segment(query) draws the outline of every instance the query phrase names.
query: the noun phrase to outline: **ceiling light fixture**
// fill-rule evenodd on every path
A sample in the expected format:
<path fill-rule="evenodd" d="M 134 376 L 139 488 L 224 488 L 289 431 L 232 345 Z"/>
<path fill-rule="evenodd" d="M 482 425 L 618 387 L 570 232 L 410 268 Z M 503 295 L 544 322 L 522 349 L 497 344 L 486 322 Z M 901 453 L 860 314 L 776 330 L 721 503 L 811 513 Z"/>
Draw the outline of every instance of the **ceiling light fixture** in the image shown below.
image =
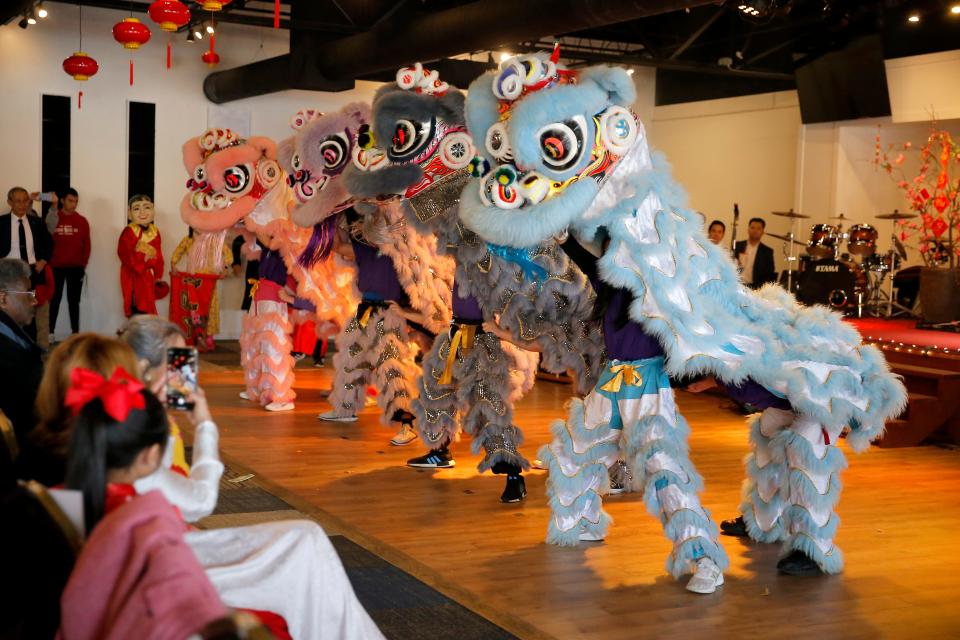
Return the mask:
<path fill-rule="evenodd" d="M 29 25 L 28 20 L 25 16 L 18 22 L 18 26 L 22 29 L 27 29 Z"/>
<path fill-rule="evenodd" d="M 502 63 L 509 59 L 513 57 L 513 54 L 508 52 L 501 52 L 499 55 L 499 59 L 500 63 Z"/>
<path fill-rule="evenodd" d="M 213 23 L 209 21 L 205 23 L 205 29 L 207 33 L 211 35 L 215 34 L 215 27 Z"/>
<path fill-rule="evenodd" d="M 960 15 L 960 5 L 953 5 L 950 9 L 950 13 L 954 15 Z"/>
<path fill-rule="evenodd" d="M 915 14 L 911 14 L 908 18 L 908 22 L 913 23 L 919 23 L 920 21 L 920 17 L 919 15 L 914 13 Z"/>
<path fill-rule="evenodd" d="M 42 3 L 37 5 L 37 16 L 42 19 L 47 17 L 49 15 L 47 10 Z"/>
<path fill-rule="evenodd" d="M 193 39 L 199 41 L 197 40 L 202 40 L 203 36 L 203 31 L 199 25 L 192 26 L 192 33 L 194 37 Z"/>

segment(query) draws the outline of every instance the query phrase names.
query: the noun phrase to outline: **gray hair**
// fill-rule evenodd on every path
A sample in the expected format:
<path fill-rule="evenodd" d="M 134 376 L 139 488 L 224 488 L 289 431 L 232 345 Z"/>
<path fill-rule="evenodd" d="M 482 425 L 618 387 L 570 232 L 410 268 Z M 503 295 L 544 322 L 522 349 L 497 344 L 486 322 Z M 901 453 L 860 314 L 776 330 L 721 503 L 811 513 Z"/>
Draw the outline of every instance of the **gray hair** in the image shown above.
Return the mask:
<path fill-rule="evenodd" d="M 24 187 L 16 186 L 9 189 L 7 195 L 7 199 L 8 201 L 12 200 L 15 194 L 21 192 L 29 196 L 29 193 Z"/>
<path fill-rule="evenodd" d="M 22 285 L 24 280 L 30 281 L 30 269 L 28 264 L 20 259 L 10 258 L 4 258 L 0 260 L 0 289 L 7 290 L 13 287 Z"/>
<path fill-rule="evenodd" d="M 139 359 L 146 360 L 151 367 L 159 366 L 166 361 L 167 343 L 171 337 L 178 336 L 185 337 L 183 331 L 175 324 L 155 315 L 137 315 L 130 318 L 122 330 L 121 339 L 133 349 Z"/>

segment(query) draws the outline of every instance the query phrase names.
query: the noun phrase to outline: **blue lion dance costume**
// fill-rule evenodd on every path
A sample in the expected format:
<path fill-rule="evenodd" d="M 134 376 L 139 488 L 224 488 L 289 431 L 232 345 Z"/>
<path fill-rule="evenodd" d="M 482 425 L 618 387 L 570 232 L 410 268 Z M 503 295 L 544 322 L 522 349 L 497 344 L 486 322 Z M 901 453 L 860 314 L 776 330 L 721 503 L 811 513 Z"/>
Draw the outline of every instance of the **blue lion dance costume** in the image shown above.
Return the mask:
<path fill-rule="evenodd" d="M 702 216 L 690 209 L 664 158 L 649 153 L 642 125 L 629 108 L 636 96 L 632 80 L 624 69 L 601 67 L 572 71 L 561 68 L 553 55 L 513 58 L 471 84 L 467 104 L 467 123 L 475 138 L 497 139 L 501 146 L 485 156 L 491 168 L 461 195 L 460 217 L 465 226 L 490 242 L 521 247 L 569 233 L 596 267 L 596 277 L 606 289 L 602 310 L 609 367 L 586 399 L 572 402 L 568 419 L 553 426 L 554 441 L 540 452 L 549 469 L 548 491 L 552 513 L 547 541 L 564 546 L 604 538 L 612 519 L 602 510 L 602 496 L 609 491 L 608 468 L 621 458 L 630 464 L 632 489 L 643 491 L 646 508 L 660 519 L 674 546 L 666 566 L 675 577 L 694 571 L 688 590 L 709 594 L 720 584 L 727 559 L 717 540 L 717 529 L 697 497 L 703 485 L 688 456 L 688 425 L 677 411 L 667 377 L 709 373 L 736 391 L 760 391 L 768 408 L 753 423 L 743 511 L 749 534 L 759 541 L 782 541 L 784 557 L 800 552 L 828 574 L 842 570 L 842 555 L 832 541 L 838 522 L 834 509 L 840 493 L 839 473 L 846 463 L 835 441 L 846 428 L 848 443 L 858 452 L 882 434 L 886 420 L 902 411 L 907 393 L 876 348 L 862 344 L 856 331 L 827 309 L 801 307 L 789 293 L 771 286 L 754 293 L 741 285 L 733 262 L 705 237 Z"/>

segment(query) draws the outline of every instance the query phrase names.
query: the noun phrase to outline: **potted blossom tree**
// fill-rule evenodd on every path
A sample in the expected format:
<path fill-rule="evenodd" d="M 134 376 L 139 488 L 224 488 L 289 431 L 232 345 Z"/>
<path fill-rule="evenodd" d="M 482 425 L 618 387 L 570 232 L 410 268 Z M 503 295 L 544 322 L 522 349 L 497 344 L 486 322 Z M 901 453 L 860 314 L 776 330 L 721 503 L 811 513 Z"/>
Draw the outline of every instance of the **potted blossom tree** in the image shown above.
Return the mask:
<path fill-rule="evenodd" d="M 904 167 L 906 155 L 916 149 L 909 141 L 900 145 L 889 145 L 886 151 L 881 148 L 880 135 L 876 137 L 875 163 L 894 179 L 906 198 L 909 209 L 918 214 L 918 218 L 897 221 L 899 225 L 898 236 L 902 242 L 915 241 L 924 264 L 920 276 L 920 296 L 923 323 L 940 324 L 960 320 L 960 271 L 957 267 L 958 250 L 955 244 L 960 222 L 960 149 L 953 141 L 950 133 L 933 123 L 927 140 L 919 149 L 919 168 L 915 177 L 909 178 Z"/>

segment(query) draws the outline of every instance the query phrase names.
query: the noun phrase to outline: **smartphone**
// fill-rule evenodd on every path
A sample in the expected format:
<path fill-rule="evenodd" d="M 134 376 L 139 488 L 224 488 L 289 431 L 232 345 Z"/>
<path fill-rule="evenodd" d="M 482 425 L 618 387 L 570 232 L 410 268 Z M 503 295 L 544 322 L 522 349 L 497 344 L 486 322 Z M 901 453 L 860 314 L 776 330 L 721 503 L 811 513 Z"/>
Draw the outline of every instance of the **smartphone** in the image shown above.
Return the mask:
<path fill-rule="evenodd" d="M 53 202 L 53 192 L 41 192 L 39 195 L 39 201 L 44 202 Z"/>
<path fill-rule="evenodd" d="M 188 348 L 172 347 L 167 349 L 167 366 L 166 389 L 167 404 L 170 408 L 188 411 L 194 409 L 194 403 L 187 399 L 197 387 L 198 373 L 198 354 L 196 348 Z"/>

